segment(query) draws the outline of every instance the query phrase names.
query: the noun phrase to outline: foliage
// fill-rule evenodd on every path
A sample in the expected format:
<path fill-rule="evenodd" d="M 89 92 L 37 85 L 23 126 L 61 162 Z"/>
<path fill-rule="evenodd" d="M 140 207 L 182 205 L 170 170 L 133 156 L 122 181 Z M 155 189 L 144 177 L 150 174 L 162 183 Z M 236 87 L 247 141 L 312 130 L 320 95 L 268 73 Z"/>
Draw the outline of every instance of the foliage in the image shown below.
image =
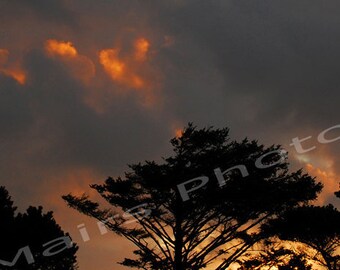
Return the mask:
<path fill-rule="evenodd" d="M 277 219 L 264 226 L 266 231 L 279 236 L 280 239 L 294 241 L 303 243 L 317 252 L 312 258 L 330 270 L 337 269 L 335 265 L 339 264 L 339 256 L 337 255 L 337 251 L 340 246 L 340 212 L 332 205 L 328 205 L 326 206 L 305 206 L 290 210 Z"/>
<path fill-rule="evenodd" d="M 142 269 L 154 269 L 197 270 L 217 262 L 216 270 L 226 269 L 256 243 L 267 236 L 259 229 L 262 224 L 288 210 L 315 199 L 322 188 L 321 183 L 316 183 L 314 179 L 301 171 L 289 172 L 287 159 L 275 166 L 269 166 L 281 158 L 278 153 L 280 146 L 265 147 L 256 141 L 243 140 L 239 142 L 230 140 L 228 128 L 218 129 L 210 128 L 198 129 L 190 123 L 184 130 L 182 136 L 172 139 L 173 155 L 164 159 L 163 163 L 159 164 L 154 161 L 148 161 L 130 166 L 130 171 L 126 173 L 124 178 L 108 178 L 104 184 L 97 184 L 90 186 L 112 205 L 112 209 L 102 209 L 99 204 L 90 200 L 87 196 L 75 197 L 70 194 L 64 197 L 70 206 L 85 214 L 104 222 L 115 233 L 124 237 L 133 243 L 138 248 L 135 252 L 136 258 L 126 259 L 121 264 Z M 191 200 L 183 201 L 177 188 L 178 184 L 203 175 L 209 177 L 210 181 L 203 187 L 191 193 Z M 223 171 L 237 165 L 245 165 L 250 175 L 244 178 L 237 170 L 231 171 L 226 178 L 226 184 L 220 188 L 214 174 L 214 169 L 219 168 Z M 134 215 L 137 219 L 137 223 L 126 225 L 127 217 L 110 218 L 118 212 L 138 205 L 145 205 L 137 209 Z M 256 159 L 273 151 L 263 161 L 269 167 L 261 169 L 254 165 Z M 147 216 L 145 208 L 151 209 Z"/>
<path fill-rule="evenodd" d="M 43 244 L 64 236 L 68 236 L 68 234 L 64 233 L 53 217 L 53 212 L 43 213 L 43 208 L 30 206 L 25 213 L 16 214 L 16 209 L 13 205 L 13 201 L 4 187 L 0 187 L 0 236 L 2 241 L 0 243 L 0 259 L 5 261 L 12 262 L 20 248 L 28 246 L 32 252 L 35 262 L 32 264 L 28 264 L 23 255 L 14 266 L 6 266 L 0 265 L 0 270 L 38 270 L 42 269 L 47 270 L 70 270 L 77 269 L 75 252 L 79 249 L 76 245 L 62 252 L 53 256 L 46 257 L 42 255 L 44 249 Z"/>

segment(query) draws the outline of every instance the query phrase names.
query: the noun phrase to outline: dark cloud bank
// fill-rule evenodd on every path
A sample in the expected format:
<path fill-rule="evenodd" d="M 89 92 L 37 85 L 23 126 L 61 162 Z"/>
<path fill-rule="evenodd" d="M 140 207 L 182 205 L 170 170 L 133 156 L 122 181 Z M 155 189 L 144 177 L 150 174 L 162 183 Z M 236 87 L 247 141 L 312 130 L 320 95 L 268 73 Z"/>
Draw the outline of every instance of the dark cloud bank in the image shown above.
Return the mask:
<path fill-rule="evenodd" d="M 23 87 L 7 76 L 0 75 L 0 172 L 0 183 L 7 186 L 22 206 L 32 201 L 39 202 L 39 184 L 50 180 L 48 176 L 77 168 L 90 168 L 102 175 L 115 175 L 122 174 L 126 164 L 165 156 L 169 150 L 168 141 L 173 135 L 173 122 L 184 124 L 190 120 L 199 125 L 230 126 L 234 138 L 251 137 L 267 143 L 279 143 L 287 146 L 293 137 L 315 136 L 324 129 L 340 123 L 339 113 L 340 55 L 340 18 L 338 14 L 340 2 L 330 1 L 143 1 L 38 1 L 1 1 L 0 22 L 0 48 L 5 48 L 18 54 L 29 79 Z M 112 46 L 118 38 L 125 44 L 138 35 L 146 36 L 155 50 L 152 64 L 162 75 L 160 90 L 163 105 L 155 109 L 141 107 L 137 98 L 132 96 L 111 98 L 106 113 L 99 114 L 84 103 L 84 94 L 89 88 L 73 78 L 60 62 L 47 57 L 43 50 L 43 42 L 50 37 L 73 42 L 80 52 L 88 55 L 95 62 L 98 75 L 103 73 L 97 59 L 97 51 Z M 333 169 L 338 173 L 339 142 L 321 148 L 333 161 Z M 120 86 L 104 81 L 97 91 L 114 89 Z M 163 45 L 165 37 L 170 37 L 173 42 L 168 46 Z M 99 182 L 105 179 L 95 179 Z"/>

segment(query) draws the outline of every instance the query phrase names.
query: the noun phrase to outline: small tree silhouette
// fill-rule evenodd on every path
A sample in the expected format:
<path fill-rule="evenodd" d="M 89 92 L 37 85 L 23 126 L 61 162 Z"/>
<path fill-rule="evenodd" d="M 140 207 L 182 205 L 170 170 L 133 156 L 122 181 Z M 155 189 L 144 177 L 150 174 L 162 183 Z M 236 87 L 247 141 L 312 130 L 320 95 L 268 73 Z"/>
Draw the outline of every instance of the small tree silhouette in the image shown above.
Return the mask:
<path fill-rule="evenodd" d="M 239 261 L 240 266 L 237 270 L 246 270 L 250 269 L 255 270 L 267 269 L 290 270 L 312 270 L 312 266 L 308 263 L 307 258 L 305 254 L 301 254 L 289 249 L 282 247 L 275 247 L 270 243 L 266 243 L 264 250 L 252 256 L 248 255 L 246 259 Z"/>
<path fill-rule="evenodd" d="M 0 235 L 1 239 L 0 246 L 0 260 L 10 262 L 12 262 L 20 249 L 24 247 L 28 248 L 34 259 L 34 263 L 28 263 L 23 254 L 13 266 L 6 266 L 0 263 L 0 270 L 38 270 L 42 269 L 47 270 L 70 270 L 77 269 L 76 262 L 76 252 L 78 248 L 75 244 L 71 247 L 53 256 L 43 256 L 44 244 L 62 237 L 69 237 L 69 235 L 63 232 L 61 228 L 54 219 L 53 212 L 43 213 L 43 207 L 29 207 L 25 213 L 16 215 L 16 209 L 13 205 L 13 201 L 4 187 L 0 187 Z"/>
<path fill-rule="evenodd" d="M 63 197 L 70 206 L 85 214 L 104 222 L 108 228 L 132 242 L 138 248 L 135 252 L 137 259 L 126 259 L 121 263 L 126 266 L 142 269 L 152 269 L 197 270 L 208 266 L 213 262 L 218 264 L 216 270 L 226 269 L 257 242 L 266 237 L 259 228 L 261 224 L 300 204 L 314 199 L 323 187 L 311 177 L 298 171 L 289 174 L 287 161 L 276 162 L 283 158 L 279 154 L 280 146 L 271 146 L 266 148 L 255 141 L 244 140 L 239 142 L 229 140 L 229 129 L 198 129 L 190 123 L 184 130 L 182 135 L 171 140 L 174 153 L 161 164 L 151 161 L 130 166 L 131 171 L 126 173 L 124 178 L 108 178 L 104 184 L 90 186 L 112 205 L 112 209 L 101 210 L 98 203 L 91 201 L 87 196 L 77 197 L 69 195 Z M 190 199 L 184 201 L 177 185 L 203 175 L 211 179 L 200 189 L 194 182 L 191 188 L 196 190 L 190 194 Z M 223 174 L 227 182 L 219 186 L 213 169 L 220 168 L 222 172 L 235 166 L 246 169 L 249 175 L 244 177 L 237 168 Z M 129 217 L 121 214 L 119 218 L 111 218 L 121 210 L 125 211 L 138 205 L 133 215 L 138 221 L 134 224 L 127 224 Z M 256 166 L 255 160 L 264 155 L 263 167 Z"/>
<path fill-rule="evenodd" d="M 339 257 L 337 252 L 340 247 L 340 212 L 332 205 L 328 205 L 326 206 L 305 206 L 290 210 L 276 220 L 271 222 L 265 226 L 265 230 L 271 231 L 272 234 L 278 235 L 280 239 L 303 243 L 317 252 L 310 258 L 318 262 L 330 270 L 335 270 L 339 269 Z"/>

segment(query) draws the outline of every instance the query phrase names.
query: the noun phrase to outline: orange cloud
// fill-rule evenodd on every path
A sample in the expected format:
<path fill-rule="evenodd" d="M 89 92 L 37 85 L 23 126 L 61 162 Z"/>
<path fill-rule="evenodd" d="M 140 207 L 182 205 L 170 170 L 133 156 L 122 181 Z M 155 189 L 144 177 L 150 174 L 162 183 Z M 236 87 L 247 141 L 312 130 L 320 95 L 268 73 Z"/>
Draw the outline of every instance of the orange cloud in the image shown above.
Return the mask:
<path fill-rule="evenodd" d="M 319 199 L 323 202 L 326 198 L 325 197 L 329 196 L 333 196 L 333 193 L 338 190 L 338 185 L 339 179 L 332 169 L 328 169 L 327 171 L 312 165 L 308 163 L 306 166 L 306 169 L 309 174 L 315 176 L 317 180 L 318 180 L 324 184 L 324 188 L 323 192 L 325 196 L 321 196 Z"/>
<path fill-rule="evenodd" d="M 323 182 L 324 186 L 323 193 L 319 196 L 318 200 L 318 204 L 324 204 L 327 199 L 329 196 L 333 196 L 334 192 L 338 190 L 338 178 L 336 174 L 334 173 L 332 169 L 327 169 L 327 171 L 313 165 L 309 163 L 306 164 L 306 169 L 309 174 L 315 177 L 316 177 L 317 181 Z"/>
<path fill-rule="evenodd" d="M 24 85 L 26 82 L 26 75 L 24 71 L 18 68 L 16 69 L 5 69 L 1 71 L 4 74 L 10 77 L 11 77 L 16 80 L 19 84 Z"/>
<path fill-rule="evenodd" d="M 106 72 L 110 75 L 113 80 L 120 80 L 125 72 L 126 67 L 124 63 L 120 60 L 118 58 L 118 49 L 108 49 L 100 51 L 99 56 L 100 63 L 102 64 Z"/>
<path fill-rule="evenodd" d="M 9 56 L 9 51 L 6 49 L 0 49 L 0 73 L 1 73 L 16 80 L 19 84 L 24 85 L 26 82 L 26 74 L 18 64 L 19 63 L 12 64 L 8 64 Z"/>
<path fill-rule="evenodd" d="M 54 39 L 50 39 L 45 42 L 45 51 L 49 57 L 56 57 L 63 62 L 73 76 L 85 84 L 88 84 L 95 74 L 95 67 L 92 61 L 88 57 L 79 54 L 77 49 L 71 42 L 65 41 L 59 41 Z"/>
<path fill-rule="evenodd" d="M 99 50 L 98 54 L 99 62 L 103 69 L 105 74 L 115 83 L 120 87 L 113 90 L 111 86 L 103 85 L 107 82 L 99 77 L 95 77 L 96 73 L 95 65 L 91 59 L 86 56 L 80 54 L 79 50 L 72 42 L 63 40 L 49 39 L 44 43 L 44 48 L 47 56 L 63 63 L 71 75 L 87 86 L 84 90 L 84 102 L 98 113 L 104 113 L 110 105 L 110 100 L 118 95 L 135 94 L 134 90 L 138 90 L 138 99 L 143 107 L 154 107 L 157 100 L 160 104 L 159 89 L 157 72 L 153 69 L 148 60 L 148 54 L 150 47 L 150 42 L 145 38 L 138 38 L 133 43 L 133 47 L 132 51 L 121 50 L 121 47 L 116 47 Z"/>
<path fill-rule="evenodd" d="M 181 137 L 183 135 L 184 129 L 183 130 L 184 125 L 181 121 L 177 120 L 173 120 L 171 124 L 170 123 L 170 128 L 171 136 L 175 136 L 177 138 Z"/>
<path fill-rule="evenodd" d="M 119 58 L 119 49 L 104 49 L 99 52 L 99 61 L 103 67 L 105 71 L 110 77 L 114 81 L 126 87 L 137 89 L 140 89 L 146 86 L 146 84 L 143 79 L 132 70 L 127 60 L 123 60 Z"/>
<path fill-rule="evenodd" d="M 140 38 L 135 41 L 135 59 L 138 61 L 145 61 L 146 59 L 147 53 L 149 50 L 150 45 L 149 41 L 144 38 Z"/>
<path fill-rule="evenodd" d="M 99 62 L 102 66 L 104 71 L 114 83 L 116 83 L 120 88 L 114 90 L 112 94 L 130 94 L 134 90 L 139 90 L 136 94 L 141 105 L 147 108 L 156 108 L 162 106 L 162 101 L 160 93 L 160 72 L 151 66 L 148 55 L 150 47 L 150 42 L 145 38 L 137 38 L 133 43 L 133 50 L 131 51 L 124 50 L 119 47 L 116 47 L 100 50 L 98 54 Z"/>
<path fill-rule="evenodd" d="M 304 167 L 308 174 L 316 178 L 317 181 L 323 183 L 324 187 L 322 192 L 319 196 L 317 200 L 317 204 L 322 205 L 330 201 L 330 198 L 334 198 L 334 192 L 338 190 L 339 177 L 337 172 L 335 163 L 336 159 L 330 154 L 328 149 L 324 146 L 319 145 L 317 149 L 307 154 L 300 154 L 295 156 L 295 158 L 299 163 L 300 165 Z"/>
<path fill-rule="evenodd" d="M 175 136 L 178 138 L 182 136 L 183 134 L 183 130 L 181 129 L 176 129 L 175 132 Z"/>
<path fill-rule="evenodd" d="M 59 41 L 54 39 L 50 39 L 45 42 L 45 50 L 47 51 L 49 55 L 54 56 L 70 57 L 71 58 L 75 57 L 79 54 L 78 53 L 76 49 L 71 42 Z"/>

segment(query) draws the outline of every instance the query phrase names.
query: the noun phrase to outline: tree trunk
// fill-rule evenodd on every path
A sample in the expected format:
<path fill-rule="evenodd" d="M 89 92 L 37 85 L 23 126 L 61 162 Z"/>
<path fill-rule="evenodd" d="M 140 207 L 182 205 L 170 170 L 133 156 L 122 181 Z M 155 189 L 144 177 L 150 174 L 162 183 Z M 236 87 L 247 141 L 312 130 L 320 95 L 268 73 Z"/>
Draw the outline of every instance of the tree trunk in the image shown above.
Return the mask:
<path fill-rule="evenodd" d="M 183 264 L 183 256 L 182 252 L 183 242 L 183 237 L 181 228 L 177 228 L 177 225 L 176 228 L 176 232 L 175 249 L 175 270 L 185 270 Z"/>
<path fill-rule="evenodd" d="M 336 268 L 336 264 L 334 264 L 334 269 L 332 263 L 333 259 L 329 254 L 323 251 L 321 251 L 321 254 L 326 264 L 328 269 L 331 270 L 337 270 Z"/>
<path fill-rule="evenodd" d="M 182 228 L 183 216 L 182 209 L 183 205 L 181 203 L 181 198 L 179 194 L 178 193 L 176 200 L 176 216 L 175 237 L 175 265 L 174 270 L 185 270 L 183 260 L 183 252 L 182 254 L 183 248 L 183 232 Z"/>

